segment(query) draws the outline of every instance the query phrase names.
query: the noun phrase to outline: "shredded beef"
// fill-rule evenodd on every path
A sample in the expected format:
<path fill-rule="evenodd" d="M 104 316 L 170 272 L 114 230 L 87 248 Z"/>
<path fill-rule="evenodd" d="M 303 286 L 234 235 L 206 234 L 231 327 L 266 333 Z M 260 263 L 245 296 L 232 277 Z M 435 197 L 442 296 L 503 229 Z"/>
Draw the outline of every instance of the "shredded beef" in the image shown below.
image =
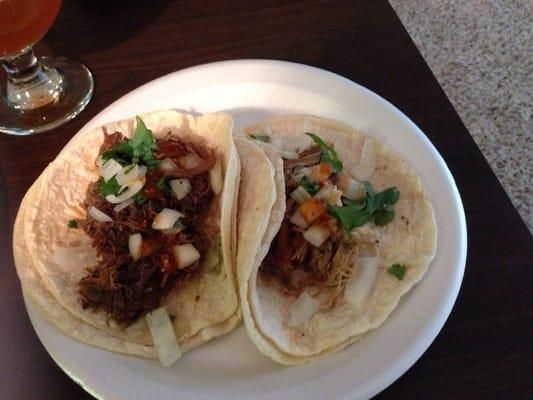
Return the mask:
<path fill-rule="evenodd" d="M 310 166 L 319 163 L 320 153 L 320 148 L 314 146 L 299 154 L 299 159 L 295 160 L 284 159 L 284 172 L 286 191 L 286 210 L 283 222 L 260 268 L 260 278 L 265 282 L 274 286 L 285 294 L 297 296 L 310 286 L 323 286 L 326 282 L 330 271 L 332 258 L 339 248 L 344 239 L 342 231 L 334 232 L 324 244 L 318 248 L 310 244 L 303 236 L 303 229 L 289 222 L 298 207 L 297 203 L 289 195 L 299 184 L 297 177 L 298 168 Z M 330 219 L 326 215 L 324 219 Z"/>
<path fill-rule="evenodd" d="M 145 313 L 159 306 L 162 298 L 168 291 L 191 278 L 200 268 L 218 230 L 218 225 L 215 220 L 219 211 L 209 184 L 209 170 L 200 171 L 192 175 L 187 172 L 192 188 L 190 193 L 180 201 L 168 190 L 157 189 L 157 183 L 163 174 L 156 169 L 149 171 L 146 176 L 146 182 L 142 190 L 144 202 L 140 204 L 132 204 L 119 212 L 114 212 L 115 205 L 105 200 L 98 190 L 98 183 L 94 182 L 89 185 L 83 206 L 87 209 L 94 206 L 112 218 L 113 222 L 100 222 L 90 218 L 80 221 L 81 227 L 91 238 L 100 260 L 97 266 L 89 271 L 79 282 L 79 290 L 82 306 L 94 310 L 105 310 L 110 318 L 125 327 L 129 325 Z M 212 167 L 216 159 L 210 150 L 194 143 L 173 139 L 157 140 L 159 152 L 155 157 L 182 157 L 192 151 Z M 181 220 L 186 228 L 180 232 L 172 234 L 150 229 L 154 217 L 164 208 L 176 209 L 186 215 Z M 172 250 L 172 245 L 192 243 L 201 255 L 201 259 L 185 269 L 177 270 Z M 130 256 L 128 246 L 129 236 L 136 233 L 141 233 L 143 241 L 140 260 L 134 261 Z M 118 132 L 111 134 L 104 132 L 105 137 L 99 153 L 111 149 L 124 137 Z"/>

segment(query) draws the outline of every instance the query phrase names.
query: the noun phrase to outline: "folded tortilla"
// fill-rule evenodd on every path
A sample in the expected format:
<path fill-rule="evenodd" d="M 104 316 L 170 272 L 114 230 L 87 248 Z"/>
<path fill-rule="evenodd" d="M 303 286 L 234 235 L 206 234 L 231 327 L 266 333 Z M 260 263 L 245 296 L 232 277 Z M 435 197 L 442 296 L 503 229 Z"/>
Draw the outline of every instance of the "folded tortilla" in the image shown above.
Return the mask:
<path fill-rule="evenodd" d="M 344 165 L 344 170 L 361 181 L 369 181 L 377 191 L 396 185 L 401 194 L 395 208 L 396 216 L 392 222 L 382 227 L 369 224 L 378 241 L 379 261 L 378 271 L 370 292 L 362 304 L 356 307 L 341 299 L 330 309 L 317 311 L 305 324 L 292 328 L 288 322 L 291 305 L 297 300 L 258 278 L 258 271 L 282 223 L 286 207 L 282 157 L 275 148 L 246 138 L 244 144 L 238 144 L 243 170 L 241 180 L 238 215 L 239 248 L 237 264 L 241 303 L 246 328 L 250 337 L 261 352 L 278 362 L 289 365 L 311 361 L 335 352 L 355 341 L 367 332 L 381 325 L 397 305 L 401 297 L 421 279 L 435 255 L 437 231 L 433 209 L 428 194 L 416 172 L 401 156 L 388 147 L 348 126 L 333 121 L 311 116 L 289 116 L 268 121 L 245 128 L 244 135 L 267 135 L 272 139 L 301 135 L 307 132 L 316 134 L 334 148 Z M 387 272 L 388 266 L 400 262 L 408 266 L 404 279 L 400 280 Z M 248 164 L 253 164 L 255 174 L 248 171 Z M 258 156 L 260 149 L 266 154 L 267 158 Z"/>
<path fill-rule="evenodd" d="M 86 218 L 82 204 L 89 183 L 98 179 L 98 170 L 94 162 L 103 139 L 102 127 L 75 136 L 45 170 L 27 193 L 17 215 L 13 240 L 16 267 L 25 295 L 42 310 L 43 316 L 64 332 L 81 341 L 109 350 L 146 357 L 155 357 L 153 342 L 144 317 L 125 328 L 118 325 L 103 312 L 83 308 L 78 295 L 78 284 L 89 268 L 97 264 L 97 257 L 90 238 L 80 229 L 68 229 L 68 220 Z M 161 111 L 140 116 L 156 137 L 162 137 L 169 132 L 174 136 L 202 141 L 216 153 L 222 164 L 224 186 L 219 198 L 221 247 L 222 259 L 220 273 L 201 272 L 163 297 L 162 303 L 168 313 L 176 316 L 172 323 L 181 350 L 186 351 L 212 338 L 230 331 L 239 323 L 241 316 L 238 298 L 235 272 L 236 210 L 236 197 L 238 188 L 240 164 L 232 136 L 233 121 L 229 115 L 223 113 L 209 114 L 198 117 L 173 111 Z M 133 132 L 134 118 L 105 125 L 108 132 L 120 131 L 129 138 Z"/>

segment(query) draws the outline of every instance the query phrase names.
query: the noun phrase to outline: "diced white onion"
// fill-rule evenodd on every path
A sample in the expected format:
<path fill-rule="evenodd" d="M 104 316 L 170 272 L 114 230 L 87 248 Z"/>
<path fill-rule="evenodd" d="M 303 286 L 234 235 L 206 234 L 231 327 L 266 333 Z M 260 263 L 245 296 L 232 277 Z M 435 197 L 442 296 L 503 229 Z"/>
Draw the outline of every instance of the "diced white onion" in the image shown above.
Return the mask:
<path fill-rule="evenodd" d="M 379 258 L 376 256 L 366 257 L 359 257 L 357 261 L 357 268 L 356 272 L 348 281 L 345 288 L 344 295 L 345 301 L 357 308 L 367 298 L 371 291 L 378 271 Z"/>
<path fill-rule="evenodd" d="M 336 186 L 328 182 L 326 185 L 324 185 L 316 195 L 316 197 L 325 201 L 326 203 L 337 206 L 342 206 L 341 198 L 343 193 L 339 190 L 338 190 Z"/>
<path fill-rule="evenodd" d="M 290 197 L 294 199 L 298 204 L 302 204 L 308 200 L 310 200 L 312 196 L 301 186 L 298 186 L 290 195 Z"/>
<path fill-rule="evenodd" d="M 295 225 L 305 229 L 306 228 L 310 225 L 302 215 L 299 210 L 300 209 L 297 209 L 289 221 Z"/>
<path fill-rule="evenodd" d="M 131 198 L 121 203 L 114 207 L 114 211 L 117 212 L 119 212 L 126 208 L 130 205 L 133 204 L 134 200 L 135 199 Z"/>
<path fill-rule="evenodd" d="M 91 206 L 88 211 L 89 215 L 94 219 L 100 222 L 113 222 L 112 218 L 97 208 L 93 206 Z"/>
<path fill-rule="evenodd" d="M 320 247 L 329 237 L 331 235 L 331 231 L 323 225 L 316 224 L 318 225 L 313 225 L 305 231 L 303 235 L 306 240 L 316 247 Z"/>
<path fill-rule="evenodd" d="M 179 218 L 184 217 L 183 214 L 175 210 L 167 208 L 164 208 L 154 219 L 152 225 L 152 229 L 163 230 L 174 228 L 174 227 Z"/>
<path fill-rule="evenodd" d="M 215 195 L 221 194 L 223 187 L 222 170 L 222 166 L 220 160 L 217 160 L 213 167 L 209 172 L 209 176 L 211 188 Z"/>
<path fill-rule="evenodd" d="M 101 175 L 105 181 L 108 181 L 120 172 L 121 172 L 123 167 L 116 161 L 113 159 L 109 159 L 101 164 L 99 168 L 100 177 Z"/>
<path fill-rule="evenodd" d="M 180 221 L 178 220 L 175 224 L 173 228 L 161 230 L 163 231 L 161 232 L 167 235 L 174 235 L 184 230 L 185 229 L 185 225 Z"/>
<path fill-rule="evenodd" d="M 128 245 L 130 254 L 134 260 L 138 260 L 141 256 L 142 236 L 140 233 L 136 233 L 129 236 Z"/>
<path fill-rule="evenodd" d="M 200 164 L 201 160 L 199 156 L 194 153 L 190 153 L 185 156 L 181 157 L 179 160 L 179 164 L 185 168 L 187 169 L 191 169 L 195 168 Z"/>
<path fill-rule="evenodd" d="M 177 170 L 179 168 L 173 160 L 169 158 L 164 158 L 166 159 L 161 160 L 158 165 L 158 168 L 165 173 L 170 173 Z"/>
<path fill-rule="evenodd" d="M 139 175 L 139 167 L 137 164 L 133 165 L 132 165 L 124 167 L 116 176 L 117 183 L 121 186 L 125 186 L 138 179 Z"/>
<path fill-rule="evenodd" d="M 347 173 L 341 173 L 338 178 L 337 183 L 338 187 L 342 190 L 344 197 L 353 200 L 357 200 L 361 199 L 365 197 L 366 191 L 364 184 L 356 180 L 351 178 Z"/>
<path fill-rule="evenodd" d="M 123 191 L 117 196 L 112 194 L 106 196 L 106 200 L 114 204 L 119 204 L 136 195 L 142 188 L 144 185 L 146 179 L 142 178 L 132 182 L 123 188 Z"/>
<path fill-rule="evenodd" d="M 172 191 L 177 198 L 178 200 L 182 200 L 184 198 L 189 194 L 192 188 L 191 184 L 189 180 L 190 179 L 182 178 L 184 179 L 180 179 L 170 180 L 169 182 L 170 188 L 171 186 Z"/>
<path fill-rule="evenodd" d="M 299 158 L 299 157 L 298 153 L 289 151 L 279 150 L 279 153 L 283 158 L 288 159 L 295 160 Z"/>
<path fill-rule="evenodd" d="M 185 268 L 191 265 L 195 262 L 200 258 L 200 254 L 192 244 L 185 244 L 181 245 L 176 245 L 172 248 L 176 262 L 177 268 L 180 269 Z"/>
<path fill-rule="evenodd" d="M 181 352 L 177 341 L 172 323 L 168 314 L 164 307 L 161 307 L 152 311 L 146 315 L 146 321 L 151 333 L 156 352 L 161 363 L 165 367 L 171 366 L 175 361 L 181 357 Z"/>
<path fill-rule="evenodd" d="M 364 143 L 359 160 L 358 164 L 353 168 L 352 173 L 355 178 L 361 182 L 368 181 L 374 172 L 375 168 L 375 162 L 376 158 L 374 148 L 374 143 L 372 139 L 367 138 Z"/>
<path fill-rule="evenodd" d="M 319 308 L 320 302 L 311 296 L 305 291 L 300 294 L 300 295 L 296 301 L 289 306 L 289 316 L 287 325 L 292 328 L 297 327 L 307 322 L 316 312 Z"/>

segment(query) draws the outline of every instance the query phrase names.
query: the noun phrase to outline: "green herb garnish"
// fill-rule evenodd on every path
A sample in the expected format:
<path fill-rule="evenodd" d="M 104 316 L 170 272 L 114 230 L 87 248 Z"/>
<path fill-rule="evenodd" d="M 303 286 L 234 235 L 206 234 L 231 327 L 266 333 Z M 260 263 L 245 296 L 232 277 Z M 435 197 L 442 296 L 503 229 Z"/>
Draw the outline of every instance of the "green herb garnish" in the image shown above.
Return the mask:
<path fill-rule="evenodd" d="M 319 191 L 320 187 L 318 183 L 311 180 L 304 176 L 300 181 L 300 186 L 302 186 L 309 194 L 313 196 L 314 195 Z"/>
<path fill-rule="evenodd" d="M 120 191 L 121 188 L 116 179 L 116 177 L 113 177 L 107 181 L 106 181 L 101 177 L 97 185 L 99 191 L 104 197 L 108 195 L 118 195 Z"/>
<path fill-rule="evenodd" d="M 138 192 L 134 197 L 134 198 L 136 205 L 140 205 L 148 200 L 147 199 L 142 193 L 143 192 Z"/>
<path fill-rule="evenodd" d="M 266 135 L 258 135 L 250 134 L 249 137 L 256 140 L 267 143 L 270 143 L 271 139 L 270 136 Z"/>
<path fill-rule="evenodd" d="M 404 264 L 396 264 L 398 263 L 391 265 L 387 270 L 388 273 L 394 276 L 399 280 L 401 281 L 404 277 L 406 272 L 406 265 Z"/>
<path fill-rule="evenodd" d="M 393 206 L 398 200 L 399 196 L 399 192 L 396 187 L 392 187 L 380 192 L 376 193 L 369 182 L 365 182 L 366 192 L 366 198 L 362 201 L 355 201 L 343 198 L 343 206 L 339 206 L 327 205 L 328 212 L 341 223 L 346 234 L 349 235 L 352 229 L 359 227 L 363 225 L 373 218 L 376 225 L 381 226 L 386 225 L 394 219 L 394 213 Z"/>
<path fill-rule="evenodd" d="M 137 116 L 136 118 L 137 124 L 133 135 L 130 139 L 123 141 L 117 143 L 112 149 L 104 151 L 101 158 L 105 161 L 112 158 L 123 166 L 133 164 L 144 164 L 151 168 L 157 166 L 158 161 L 154 156 L 154 152 L 157 148 L 152 132 L 152 131 L 147 128 L 142 119 Z"/>
<path fill-rule="evenodd" d="M 78 222 L 74 219 L 72 219 L 68 221 L 68 227 L 71 228 L 77 228 L 78 226 Z"/>
<path fill-rule="evenodd" d="M 165 178 L 165 176 L 161 176 L 161 178 L 159 178 L 156 184 L 156 188 L 160 191 L 164 193 L 170 193 L 171 190 L 169 185 Z"/>
<path fill-rule="evenodd" d="M 333 173 L 337 173 L 343 170 L 343 166 L 342 162 L 339 158 L 335 150 L 326 143 L 318 136 L 312 133 L 307 132 L 306 134 L 311 137 L 316 144 L 321 147 L 321 152 L 320 161 L 325 162 L 329 164 Z"/>

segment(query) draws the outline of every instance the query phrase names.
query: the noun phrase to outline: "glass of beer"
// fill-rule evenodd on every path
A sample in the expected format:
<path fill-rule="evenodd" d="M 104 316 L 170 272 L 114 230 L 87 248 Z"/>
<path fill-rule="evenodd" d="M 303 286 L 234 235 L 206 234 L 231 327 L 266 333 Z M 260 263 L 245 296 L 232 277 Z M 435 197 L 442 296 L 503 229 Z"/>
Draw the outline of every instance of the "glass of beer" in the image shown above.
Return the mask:
<path fill-rule="evenodd" d="M 61 57 L 45 57 L 38 61 L 31 47 L 44 36 L 53 23 L 61 6 L 61 0 L 0 0 L 0 63 L 5 70 L 6 84 L 0 90 L 0 132 L 17 135 L 27 135 L 52 129 L 73 118 L 83 110 L 92 96 L 94 85 L 91 73 L 83 64 Z"/>

